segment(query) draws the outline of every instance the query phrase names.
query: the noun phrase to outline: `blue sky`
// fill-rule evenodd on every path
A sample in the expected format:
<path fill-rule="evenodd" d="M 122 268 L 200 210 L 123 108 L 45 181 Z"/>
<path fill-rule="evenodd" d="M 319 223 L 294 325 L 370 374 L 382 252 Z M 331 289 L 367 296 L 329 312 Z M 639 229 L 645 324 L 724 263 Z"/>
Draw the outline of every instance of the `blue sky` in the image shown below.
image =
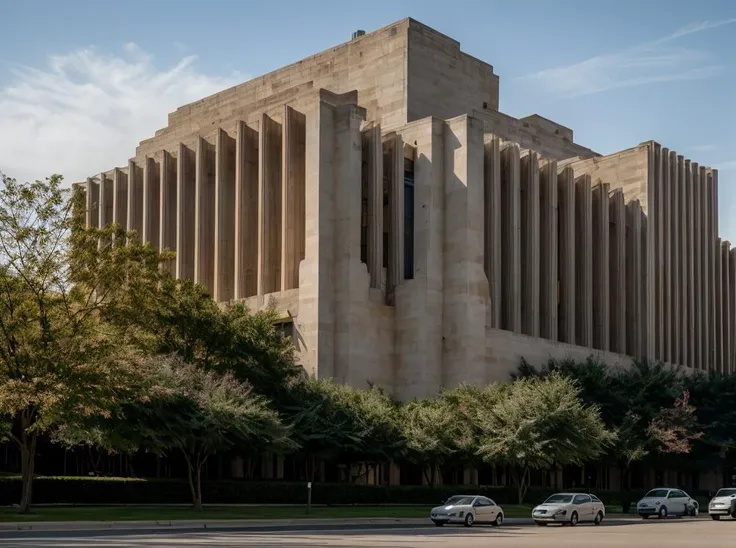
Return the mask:
<path fill-rule="evenodd" d="M 166 124 L 166 114 L 180 105 L 348 40 L 355 29 L 370 31 L 409 15 L 460 41 L 463 50 L 492 64 L 501 81 L 500 110 L 518 117 L 537 112 L 575 130 L 575 141 L 606 154 L 653 139 L 695 161 L 720 168 L 720 222 L 722 235 L 736 243 L 736 138 L 736 1 L 533 1 L 454 1 L 287 2 L 130 0 L 117 2 L 99 0 L 33 1 L 0 0 L 0 169 L 19 178 L 36 178 L 59 171 L 72 181 L 114 165 L 124 165 L 137 143 Z"/>

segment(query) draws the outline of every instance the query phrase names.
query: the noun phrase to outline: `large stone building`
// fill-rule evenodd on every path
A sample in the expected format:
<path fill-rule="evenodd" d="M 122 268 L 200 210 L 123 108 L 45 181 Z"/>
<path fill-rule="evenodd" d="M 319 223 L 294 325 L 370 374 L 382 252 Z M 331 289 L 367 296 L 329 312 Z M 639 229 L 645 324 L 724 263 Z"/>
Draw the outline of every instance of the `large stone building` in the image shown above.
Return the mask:
<path fill-rule="evenodd" d="M 243 299 L 254 309 L 276 302 L 305 367 L 312 373 L 362 387 L 372 381 L 402 400 L 435 394 L 440 386 L 505 380 L 523 357 L 535 364 L 552 357 L 584 359 L 592 354 L 610 364 L 624 364 L 637 357 L 710 370 L 733 371 L 736 340 L 736 252 L 717 236 L 717 172 L 650 141 L 605 157 L 574 142 L 572 130 L 535 114 L 518 120 L 499 111 L 499 79 L 492 66 L 461 51 L 459 43 L 409 18 L 369 34 L 357 33 L 351 41 L 186 106 L 169 115 L 168 125 L 140 144 L 128 164 L 87 180 L 88 224 L 121 223 L 155 247 L 177 251 L 170 271 L 207 286 L 218 301 Z"/>

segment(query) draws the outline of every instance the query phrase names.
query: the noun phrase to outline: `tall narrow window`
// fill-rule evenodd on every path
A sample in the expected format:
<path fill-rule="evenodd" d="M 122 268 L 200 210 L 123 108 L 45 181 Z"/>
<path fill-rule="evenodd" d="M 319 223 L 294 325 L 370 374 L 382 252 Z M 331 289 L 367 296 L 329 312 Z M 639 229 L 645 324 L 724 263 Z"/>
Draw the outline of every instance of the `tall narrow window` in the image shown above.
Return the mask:
<path fill-rule="evenodd" d="M 405 159 L 404 178 L 404 279 L 413 279 L 414 275 L 414 166 L 412 160 Z"/>

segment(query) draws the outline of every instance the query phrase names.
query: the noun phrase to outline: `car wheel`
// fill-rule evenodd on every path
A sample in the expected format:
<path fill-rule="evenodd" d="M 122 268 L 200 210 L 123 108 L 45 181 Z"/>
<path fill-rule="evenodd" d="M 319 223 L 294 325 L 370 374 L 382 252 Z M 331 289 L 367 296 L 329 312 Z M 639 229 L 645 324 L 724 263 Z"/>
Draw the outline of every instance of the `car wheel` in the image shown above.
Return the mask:
<path fill-rule="evenodd" d="M 445 523 L 444 521 L 439 521 L 433 520 L 433 522 L 437 527 L 441 527 L 446 524 Z"/>
<path fill-rule="evenodd" d="M 497 527 L 501 526 L 503 523 L 504 518 L 502 513 L 499 513 L 494 520 L 491 525 Z"/>
<path fill-rule="evenodd" d="M 720 515 L 711 515 L 712 520 L 718 521 L 719 519 L 720 521 Z"/>
<path fill-rule="evenodd" d="M 474 522 L 474 517 L 472 513 L 468 513 L 465 518 L 464 525 L 467 527 L 472 527 L 472 526 Z"/>
<path fill-rule="evenodd" d="M 661 519 L 667 518 L 668 512 L 666 507 L 665 506 L 661 506 L 658 512 L 658 517 Z"/>
<path fill-rule="evenodd" d="M 602 512 L 599 511 L 594 520 L 594 524 L 598 526 L 599 525 L 601 524 L 603 520 L 603 516 Z"/>
<path fill-rule="evenodd" d="M 535 521 L 536 525 L 541 527 L 545 527 L 547 526 L 547 522 Z"/>
<path fill-rule="evenodd" d="M 571 526 L 576 526 L 578 523 L 579 518 L 577 512 L 573 512 L 571 515 L 570 520 L 570 522 L 569 522 Z"/>
<path fill-rule="evenodd" d="M 736 519 L 736 507 L 732 508 L 730 515 L 732 518 Z"/>

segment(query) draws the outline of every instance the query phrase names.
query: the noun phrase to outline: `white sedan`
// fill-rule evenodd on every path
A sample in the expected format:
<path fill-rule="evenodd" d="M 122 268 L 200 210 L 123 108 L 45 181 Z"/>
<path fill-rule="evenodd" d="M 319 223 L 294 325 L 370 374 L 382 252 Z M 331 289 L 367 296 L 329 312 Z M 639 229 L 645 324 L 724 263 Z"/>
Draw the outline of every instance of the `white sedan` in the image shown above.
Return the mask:
<path fill-rule="evenodd" d="M 503 510 L 492 500 L 484 496 L 470 495 L 459 495 L 451 497 L 442 505 L 432 509 L 430 515 L 431 520 L 438 526 L 442 526 L 446 524 L 462 524 L 469 528 L 476 523 L 487 523 L 497 527 L 503 523 L 504 517 Z"/>
<path fill-rule="evenodd" d="M 697 516 L 699 511 L 699 506 L 697 501 L 680 489 L 670 488 L 657 488 L 649 491 L 637 504 L 637 512 L 644 520 L 651 516 L 656 516 L 661 519 L 667 518 L 669 516 Z"/>
<path fill-rule="evenodd" d="M 545 526 L 550 523 L 556 523 L 576 525 L 580 522 L 591 522 L 599 526 L 605 517 L 605 506 L 599 498 L 592 494 L 572 493 L 559 493 L 551 496 L 540 505 L 535 507 L 532 512 L 532 518 L 538 526 Z"/>
<path fill-rule="evenodd" d="M 736 488 L 722 488 L 716 493 L 714 497 L 709 503 L 708 510 L 710 515 L 713 520 L 719 520 L 723 516 L 731 516 L 732 518 L 736 518 Z"/>

